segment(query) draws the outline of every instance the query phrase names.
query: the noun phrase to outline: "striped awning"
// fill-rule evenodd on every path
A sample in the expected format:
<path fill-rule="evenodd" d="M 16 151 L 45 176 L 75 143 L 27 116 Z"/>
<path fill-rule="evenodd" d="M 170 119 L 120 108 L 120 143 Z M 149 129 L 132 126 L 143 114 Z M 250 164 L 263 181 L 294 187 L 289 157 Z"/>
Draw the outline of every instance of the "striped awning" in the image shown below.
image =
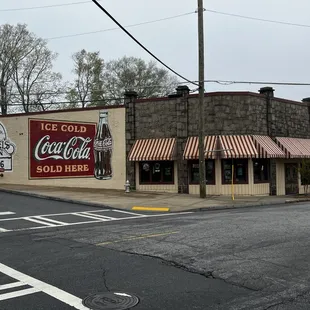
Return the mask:
<path fill-rule="evenodd" d="M 285 152 L 268 136 L 253 135 L 254 144 L 258 152 L 258 157 L 261 158 L 285 158 L 286 156 Z"/>
<path fill-rule="evenodd" d="M 257 158 L 258 156 L 258 151 L 257 151 L 252 138 L 250 135 L 229 135 L 227 136 L 219 136 L 219 139 L 222 151 L 222 158 Z"/>
<path fill-rule="evenodd" d="M 310 139 L 293 138 L 283 137 L 276 137 L 276 140 L 278 144 L 285 153 L 287 157 L 292 158 L 310 158 Z"/>
<path fill-rule="evenodd" d="M 176 144 L 176 138 L 162 138 L 160 139 L 143 139 L 135 141 L 135 142 L 129 154 L 129 161 L 146 161 L 144 160 L 152 161 L 175 160 Z"/>
<path fill-rule="evenodd" d="M 187 160 L 195 159 L 199 159 L 199 138 L 197 137 L 189 137 L 185 146 L 184 152 L 183 154 L 183 158 Z M 216 150 L 217 142 L 217 136 L 206 136 L 204 140 L 204 146 L 205 158 L 208 159 L 213 159 L 217 157 L 217 152 L 213 152 Z"/>

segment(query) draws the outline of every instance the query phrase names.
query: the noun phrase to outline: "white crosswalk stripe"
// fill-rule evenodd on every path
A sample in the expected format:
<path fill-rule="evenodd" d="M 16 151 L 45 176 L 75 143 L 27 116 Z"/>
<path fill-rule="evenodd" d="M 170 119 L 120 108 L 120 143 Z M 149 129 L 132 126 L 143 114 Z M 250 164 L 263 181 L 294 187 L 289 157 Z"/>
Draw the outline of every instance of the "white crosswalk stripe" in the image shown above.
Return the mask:
<path fill-rule="evenodd" d="M 22 273 L 5 265 L 0 262 L 0 273 L 1 273 L 14 279 L 18 281 L 16 282 L 5 284 L 0 286 L 0 310 L 1 308 L 1 301 L 12 299 L 40 292 L 44 293 L 76 309 L 81 310 L 91 310 L 84 306 L 81 299 L 69 293 L 51 285 Z M 16 290 L 9 292 L 4 291 L 13 288 L 17 288 Z M 23 286 L 27 287 L 23 289 L 18 289 Z"/>
<path fill-rule="evenodd" d="M 3 290 L 9 289 L 22 286 L 26 285 L 25 283 L 18 281 L 20 282 L 15 282 L 7 284 L 1 285 L 0 286 L 0 291 Z"/>
<path fill-rule="evenodd" d="M 0 218 L 0 234 L 15 231 L 21 231 L 60 227 L 66 227 L 78 225 L 91 224 L 106 223 L 115 221 L 119 221 L 151 217 L 155 217 L 177 215 L 177 213 L 155 214 L 140 214 L 121 210 L 107 209 L 101 209 L 103 210 L 85 211 L 66 213 L 48 214 L 18 217 L 14 217 Z M 67 216 L 71 219 L 63 221 L 63 216 Z M 29 227 L 29 223 L 34 223 L 34 227 Z M 181 214 L 187 214 L 192 212 L 184 212 Z M 81 221 L 81 218 L 85 220 Z M 23 221 L 26 225 L 23 225 Z"/>
<path fill-rule="evenodd" d="M 5 212 L 0 212 L 0 216 L 10 215 L 17 214 L 14 212 L 7 211 Z"/>

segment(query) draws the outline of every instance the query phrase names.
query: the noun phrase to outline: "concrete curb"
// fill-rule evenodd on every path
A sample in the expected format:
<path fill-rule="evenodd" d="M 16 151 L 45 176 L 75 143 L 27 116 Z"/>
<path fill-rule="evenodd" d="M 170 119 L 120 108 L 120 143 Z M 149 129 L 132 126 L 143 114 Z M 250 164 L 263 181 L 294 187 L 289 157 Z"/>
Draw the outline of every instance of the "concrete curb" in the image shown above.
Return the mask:
<path fill-rule="evenodd" d="M 265 202 L 245 204 L 244 205 L 240 204 L 227 205 L 217 206 L 212 206 L 196 208 L 184 210 L 174 211 L 170 209 L 169 213 L 197 212 L 213 211 L 224 210 L 228 210 L 246 208 L 250 208 L 262 206 L 270 206 L 270 205 L 274 206 L 279 205 L 277 206 L 282 206 L 286 204 L 294 204 L 306 202 L 310 201 L 310 198 L 304 198 L 298 199 L 289 199 L 282 202 Z M 92 207 L 110 209 L 121 210 L 125 210 L 123 209 L 103 204 L 77 200 L 57 197 L 39 194 L 31 192 L 27 192 L 21 191 L 16 190 L 4 189 L 0 187 L 0 192 L 2 192 L 24 196 L 32 197 L 42 199 L 68 203 L 82 205 Z M 124 209 L 129 211 L 132 209 Z"/>
<path fill-rule="evenodd" d="M 303 199 L 287 200 L 283 201 L 285 202 L 265 202 L 248 204 L 241 205 L 243 204 L 226 205 L 210 207 L 204 207 L 186 210 L 186 211 L 184 209 L 184 212 L 201 212 L 209 211 L 226 210 L 233 209 L 250 208 L 257 207 L 262 206 L 260 207 L 267 206 L 282 206 L 286 204 L 295 204 L 310 201 L 310 198 L 305 198 L 307 199 L 301 198 Z"/>

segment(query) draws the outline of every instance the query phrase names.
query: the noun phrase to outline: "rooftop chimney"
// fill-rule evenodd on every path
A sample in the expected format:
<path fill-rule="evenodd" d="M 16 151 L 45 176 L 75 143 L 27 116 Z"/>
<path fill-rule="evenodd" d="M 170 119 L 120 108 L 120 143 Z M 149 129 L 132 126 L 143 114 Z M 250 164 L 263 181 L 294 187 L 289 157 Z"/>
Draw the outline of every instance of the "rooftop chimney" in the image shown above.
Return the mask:
<path fill-rule="evenodd" d="M 274 97 L 274 89 L 271 87 L 263 87 L 259 89 L 260 94 L 266 95 L 264 96 Z"/>
<path fill-rule="evenodd" d="M 176 88 L 177 94 L 182 95 L 188 95 L 190 91 L 189 87 L 185 85 L 181 85 Z"/>

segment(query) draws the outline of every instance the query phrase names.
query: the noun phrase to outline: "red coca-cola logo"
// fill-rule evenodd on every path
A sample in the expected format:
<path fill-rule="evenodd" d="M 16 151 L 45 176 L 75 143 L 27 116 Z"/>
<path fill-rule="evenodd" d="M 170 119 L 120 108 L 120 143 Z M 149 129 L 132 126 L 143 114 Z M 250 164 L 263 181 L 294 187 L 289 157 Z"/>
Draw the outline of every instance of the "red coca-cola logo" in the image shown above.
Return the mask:
<path fill-rule="evenodd" d="M 30 178 L 66 177 L 87 176 L 93 176 L 94 172 L 94 165 L 93 144 L 96 128 L 96 123 L 84 123 L 66 122 L 43 120 L 29 120 L 30 149 Z"/>

